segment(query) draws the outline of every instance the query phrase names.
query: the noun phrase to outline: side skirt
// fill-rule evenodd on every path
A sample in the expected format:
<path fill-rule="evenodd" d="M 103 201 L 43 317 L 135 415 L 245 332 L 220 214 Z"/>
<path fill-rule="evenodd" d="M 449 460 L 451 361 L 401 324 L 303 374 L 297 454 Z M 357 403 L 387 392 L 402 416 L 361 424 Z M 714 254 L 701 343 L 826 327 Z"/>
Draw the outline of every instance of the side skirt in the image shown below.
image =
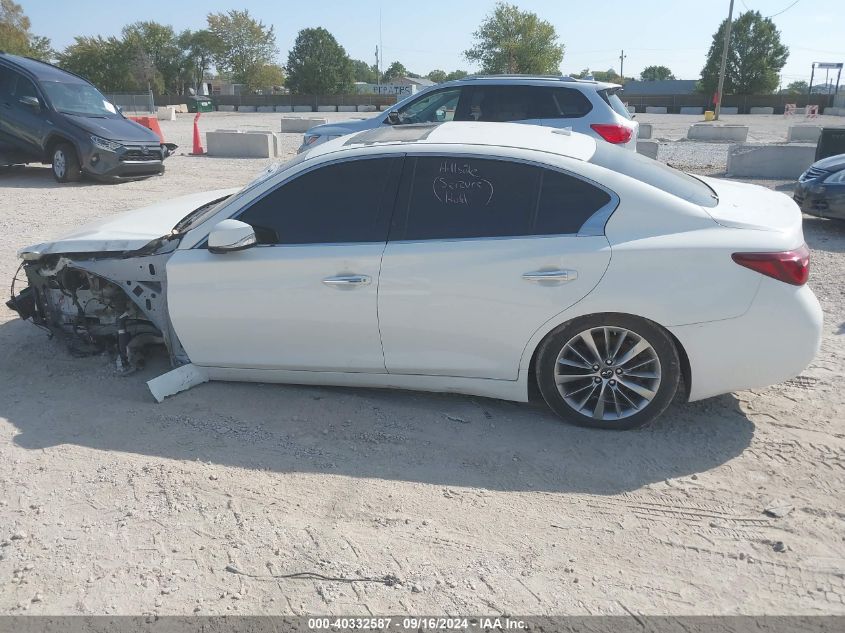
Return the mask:
<path fill-rule="evenodd" d="M 522 402 L 528 402 L 527 377 L 521 372 L 517 381 L 466 378 L 462 377 L 388 374 L 375 374 L 352 372 L 323 372 L 290 370 L 199 367 L 191 364 L 181 367 L 148 382 L 154 396 L 160 402 L 166 397 L 187 389 L 208 380 L 353 387 L 387 388 L 471 395 Z M 190 368 L 183 374 L 178 372 Z"/>

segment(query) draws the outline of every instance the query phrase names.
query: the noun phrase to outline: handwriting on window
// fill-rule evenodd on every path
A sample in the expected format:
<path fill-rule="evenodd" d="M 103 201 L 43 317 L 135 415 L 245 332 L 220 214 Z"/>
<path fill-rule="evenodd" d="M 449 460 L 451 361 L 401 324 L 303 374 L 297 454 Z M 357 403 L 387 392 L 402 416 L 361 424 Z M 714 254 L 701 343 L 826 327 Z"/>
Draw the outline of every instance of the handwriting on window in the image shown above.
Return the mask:
<path fill-rule="evenodd" d="M 488 180 L 483 178 L 478 167 L 468 162 L 461 161 L 443 160 L 440 165 L 437 174 L 432 183 L 433 192 L 438 201 L 447 206 L 457 205 L 464 206 L 487 206 L 491 203 L 494 193 L 494 185 Z"/>

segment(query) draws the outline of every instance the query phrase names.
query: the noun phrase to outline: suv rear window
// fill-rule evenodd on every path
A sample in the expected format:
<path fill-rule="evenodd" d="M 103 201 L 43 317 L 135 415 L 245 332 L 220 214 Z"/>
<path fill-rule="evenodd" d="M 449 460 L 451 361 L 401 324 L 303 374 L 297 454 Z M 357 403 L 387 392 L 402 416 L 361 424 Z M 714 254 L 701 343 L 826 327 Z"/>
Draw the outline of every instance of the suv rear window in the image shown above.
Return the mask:
<path fill-rule="evenodd" d="M 652 160 L 635 152 L 624 150 L 606 143 L 597 143 L 595 154 L 590 158 L 590 162 L 625 175 L 692 203 L 706 207 L 715 207 L 718 203 L 718 197 L 714 191 L 702 181 L 691 175 L 668 166 L 658 161 Z"/>
<path fill-rule="evenodd" d="M 599 91 L 600 96 L 607 102 L 616 113 L 630 120 L 633 118 L 617 93 L 622 89 L 617 88 L 615 89 L 608 89 Z"/>

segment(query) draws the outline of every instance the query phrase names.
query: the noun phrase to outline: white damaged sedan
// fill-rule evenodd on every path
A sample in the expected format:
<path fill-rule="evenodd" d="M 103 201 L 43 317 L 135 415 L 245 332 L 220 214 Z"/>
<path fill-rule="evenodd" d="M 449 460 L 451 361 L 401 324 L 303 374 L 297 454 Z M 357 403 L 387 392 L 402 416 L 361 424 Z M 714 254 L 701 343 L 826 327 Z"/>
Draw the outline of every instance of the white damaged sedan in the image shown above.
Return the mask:
<path fill-rule="evenodd" d="M 821 344 L 822 313 L 808 285 L 809 261 L 799 209 L 787 196 L 760 187 L 688 175 L 638 155 L 569 131 L 502 123 L 447 123 L 370 130 L 327 142 L 287 163 L 271 168 L 245 188 L 187 196 L 114 217 L 20 252 L 28 283 L 7 304 L 25 318 L 58 334 L 78 351 L 113 351 L 122 367 L 133 367 L 150 347 L 165 345 L 175 370 L 148 383 L 157 400 L 208 379 L 395 388 L 455 392 L 526 402 L 533 381 L 551 408 L 568 422 L 619 430 L 643 425 L 657 417 L 680 391 L 689 400 L 776 383 L 801 373 Z"/>

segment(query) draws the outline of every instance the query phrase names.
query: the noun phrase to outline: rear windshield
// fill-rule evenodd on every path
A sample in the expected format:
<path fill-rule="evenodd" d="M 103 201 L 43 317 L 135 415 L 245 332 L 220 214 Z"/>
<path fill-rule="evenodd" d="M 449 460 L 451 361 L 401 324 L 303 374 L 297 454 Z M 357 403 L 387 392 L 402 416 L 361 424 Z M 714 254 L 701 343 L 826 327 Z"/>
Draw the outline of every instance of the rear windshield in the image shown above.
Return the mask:
<path fill-rule="evenodd" d="M 597 143 L 595 152 L 590 160 L 590 162 L 633 178 L 689 202 L 706 207 L 715 207 L 718 203 L 718 197 L 713 189 L 694 176 L 678 170 L 629 150 L 625 150 L 606 143 Z"/>
<path fill-rule="evenodd" d="M 599 91 L 602 97 L 611 107 L 616 113 L 630 120 L 632 117 L 620 97 L 618 93 L 621 89 L 617 88 L 615 89 L 611 89 Z"/>

